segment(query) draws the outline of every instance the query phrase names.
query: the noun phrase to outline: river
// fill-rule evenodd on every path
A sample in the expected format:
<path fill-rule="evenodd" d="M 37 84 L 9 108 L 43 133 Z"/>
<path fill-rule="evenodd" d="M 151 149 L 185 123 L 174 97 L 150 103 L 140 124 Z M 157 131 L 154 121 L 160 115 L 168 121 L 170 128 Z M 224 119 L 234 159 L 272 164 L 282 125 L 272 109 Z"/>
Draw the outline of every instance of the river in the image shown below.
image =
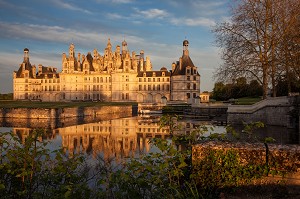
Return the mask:
<path fill-rule="evenodd" d="M 100 120 L 91 122 L 87 122 L 78 119 L 74 122 L 54 124 L 51 125 L 47 122 L 42 120 L 32 121 L 29 124 L 24 121 L 14 122 L 8 122 L 9 126 L 3 125 L 0 128 L 0 132 L 7 132 L 11 131 L 20 138 L 23 142 L 29 134 L 36 129 L 42 129 L 43 135 L 39 139 L 50 141 L 49 147 L 52 151 L 64 146 L 66 153 L 72 154 L 82 152 L 94 157 L 100 154 L 105 158 L 113 158 L 120 159 L 143 154 L 153 150 L 149 142 L 150 138 L 159 137 L 166 139 L 170 138 L 170 129 L 166 127 L 161 128 L 159 122 L 161 116 L 152 116 L 146 115 L 140 116 Z M 265 128 L 254 131 L 262 137 L 271 137 L 275 139 L 277 144 L 299 144 L 299 135 L 296 131 L 280 127 L 269 126 Z M 224 133 L 227 129 L 223 126 L 214 126 L 211 122 L 207 121 L 189 120 L 183 119 L 178 122 L 179 129 L 179 133 L 188 134 L 201 125 L 207 126 L 209 130 L 203 136 L 207 136 L 212 133 Z M 241 131 L 242 127 L 236 128 Z"/>

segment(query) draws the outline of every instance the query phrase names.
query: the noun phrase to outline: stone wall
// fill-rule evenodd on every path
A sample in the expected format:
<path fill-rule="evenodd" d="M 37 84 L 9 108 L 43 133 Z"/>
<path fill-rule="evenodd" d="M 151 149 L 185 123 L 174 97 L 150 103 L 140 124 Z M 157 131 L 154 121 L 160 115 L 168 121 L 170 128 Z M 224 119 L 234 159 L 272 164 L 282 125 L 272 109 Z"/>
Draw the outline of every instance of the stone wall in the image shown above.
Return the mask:
<path fill-rule="evenodd" d="M 0 126 L 3 127 L 9 127 L 28 128 L 47 128 L 52 129 L 65 127 L 82 124 L 88 123 L 92 123 L 102 121 L 115 119 L 127 117 L 131 117 L 133 113 L 129 112 L 119 112 L 117 113 L 111 113 L 99 114 L 95 116 L 74 117 L 58 118 L 45 118 L 41 119 L 33 118 L 1 118 L 0 116 Z"/>
<path fill-rule="evenodd" d="M 245 143 L 239 142 L 235 143 L 223 142 L 217 142 L 211 141 L 193 146 L 192 153 L 192 161 L 195 162 L 201 160 L 204 156 L 205 152 L 208 150 L 221 150 L 225 152 L 232 149 L 237 151 L 239 157 L 239 161 L 243 164 L 243 163 L 266 164 L 266 146 L 262 143 Z M 269 162 L 276 162 L 279 164 L 282 171 L 287 170 L 293 171 L 293 173 L 289 174 L 286 179 L 291 183 L 297 183 L 297 185 L 300 185 L 300 145 L 284 145 L 268 144 L 269 152 Z"/>
<path fill-rule="evenodd" d="M 267 125 L 283 126 L 292 128 L 295 127 L 296 119 L 298 118 L 292 118 L 290 113 L 293 109 L 293 102 L 294 98 L 290 97 L 278 97 L 274 98 L 269 98 L 253 105 L 229 105 L 227 113 L 227 122 L 233 124 L 241 124 L 246 121 L 247 123 L 260 121 Z"/>
<path fill-rule="evenodd" d="M 64 108 L 47 109 L 39 108 L 1 108 L 0 111 L 0 118 L 9 118 L 28 119 L 26 118 L 34 119 L 38 119 L 59 118 L 57 119 L 76 117 L 83 117 L 90 116 L 95 117 L 99 115 L 105 114 L 124 113 L 122 112 L 131 113 L 132 115 L 133 110 L 133 106 L 103 106 L 101 107 L 86 107 Z"/>

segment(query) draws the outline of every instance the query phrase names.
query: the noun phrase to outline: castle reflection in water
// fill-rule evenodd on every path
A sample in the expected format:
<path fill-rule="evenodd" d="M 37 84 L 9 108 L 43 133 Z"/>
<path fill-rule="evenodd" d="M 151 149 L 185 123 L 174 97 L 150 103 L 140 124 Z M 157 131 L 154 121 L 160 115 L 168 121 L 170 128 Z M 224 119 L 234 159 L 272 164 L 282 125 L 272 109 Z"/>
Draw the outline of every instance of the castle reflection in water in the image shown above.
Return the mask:
<path fill-rule="evenodd" d="M 170 132 L 168 127 L 160 127 L 159 122 L 159 118 L 155 117 L 144 118 L 142 117 L 131 117 L 129 118 L 124 118 L 101 121 L 91 123 L 81 124 L 64 127 L 53 129 L 43 129 L 44 133 L 39 139 L 42 140 L 50 140 L 52 141 L 61 139 L 61 145 L 65 150 L 65 152 L 71 155 L 75 153 L 84 152 L 95 157 L 99 154 L 102 154 L 104 158 L 109 158 L 114 157 L 117 159 L 121 159 L 125 157 L 133 157 L 134 155 L 138 155 L 149 152 L 150 148 L 149 139 L 156 137 L 160 137 L 164 139 L 170 137 Z M 27 128 L 13 127 L 13 133 L 15 134 L 24 142 L 27 137 L 35 130 L 31 128 Z"/>
<path fill-rule="evenodd" d="M 145 117 L 138 116 L 133 117 L 110 119 L 101 119 L 97 121 L 61 121 L 57 124 L 55 124 L 51 121 L 34 120 L 28 121 L 6 121 L 9 127 L 15 124 L 11 131 L 20 138 L 24 144 L 27 137 L 36 129 L 42 130 L 43 132 L 39 140 L 49 140 L 50 144 L 49 149 L 54 150 L 63 147 L 70 156 L 76 153 L 84 152 L 95 158 L 99 153 L 104 159 L 113 158 L 119 160 L 123 158 L 137 156 L 147 153 L 151 150 L 151 145 L 149 142 L 151 138 L 158 137 L 165 139 L 170 137 L 170 131 L 168 127 L 160 127 L 159 121 L 160 117 Z M 258 135 L 265 137 L 271 137 L 275 139 L 278 144 L 300 144 L 299 133 L 295 132 L 291 132 L 283 128 L 269 126 L 269 127 L 257 131 Z M 190 120 L 178 121 L 178 123 L 180 130 L 174 133 L 188 134 L 198 127 L 200 125 L 210 126 L 208 122 Z M 216 126 L 212 129 L 214 133 L 221 133 L 225 132 L 225 126 Z M 2 126 L 4 126 L 2 121 Z"/>

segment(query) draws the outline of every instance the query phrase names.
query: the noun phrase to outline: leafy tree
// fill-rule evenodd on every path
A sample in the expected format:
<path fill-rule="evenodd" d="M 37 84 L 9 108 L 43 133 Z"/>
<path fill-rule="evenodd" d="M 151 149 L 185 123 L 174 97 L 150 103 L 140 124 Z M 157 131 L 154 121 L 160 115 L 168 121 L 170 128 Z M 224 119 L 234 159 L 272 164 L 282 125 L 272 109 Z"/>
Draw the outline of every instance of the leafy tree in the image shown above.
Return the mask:
<path fill-rule="evenodd" d="M 284 79 L 279 80 L 276 86 L 277 94 L 279 96 L 286 96 L 293 92 L 296 93 L 300 93 L 300 80 L 295 77 L 295 75 L 289 75 L 289 79 L 290 81 L 287 80 L 287 78 L 282 78 Z"/>
<path fill-rule="evenodd" d="M 257 80 L 252 80 L 249 85 L 248 96 L 255 97 L 257 97 L 262 96 L 263 92 L 262 86 L 261 86 Z"/>
<path fill-rule="evenodd" d="M 262 87 L 258 82 L 257 80 L 253 80 L 248 84 L 246 80 L 246 78 L 242 77 L 235 80 L 234 79 L 234 83 L 225 85 L 221 82 L 216 83 L 214 88 L 213 91 L 212 98 L 216 100 L 228 100 L 232 98 L 252 97 L 255 97 L 262 96 Z"/>

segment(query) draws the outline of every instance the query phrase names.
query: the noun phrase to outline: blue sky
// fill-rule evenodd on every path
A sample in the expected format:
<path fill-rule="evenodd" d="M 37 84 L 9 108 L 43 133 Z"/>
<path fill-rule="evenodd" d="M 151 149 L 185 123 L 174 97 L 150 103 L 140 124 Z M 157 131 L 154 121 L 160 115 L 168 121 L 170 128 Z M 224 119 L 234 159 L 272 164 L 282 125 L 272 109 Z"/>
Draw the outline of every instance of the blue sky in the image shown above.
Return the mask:
<path fill-rule="evenodd" d="M 211 91 L 214 85 L 212 77 L 214 70 L 221 62 L 218 48 L 214 44 L 215 39 L 211 30 L 215 24 L 228 19 L 230 0 L 105 0 L 23 0 L 0 0 L 0 93 L 12 92 L 12 72 L 18 69 L 23 59 L 23 48 L 29 48 L 31 64 L 57 67 L 61 72 L 61 54 L 68 51 L 70 43 L 75 43 L 75 53 L 86 54 L 96 48 L 102 55 L 109 37 L 114 49 L 116 45 L 120 45 L 124 38 L 127 42 L 129 50 L 137 52 L 144 50 L 146 56 L 150 57 L 154 70 L 158 70 L 163 66 L 171 69 L 172 62 L 177 61 L 182 54 L 182 41 L 187 38 L 190 43 L 189 47 L 191 59 L 198 68 L 201 76 L 201 91 Z"/>

